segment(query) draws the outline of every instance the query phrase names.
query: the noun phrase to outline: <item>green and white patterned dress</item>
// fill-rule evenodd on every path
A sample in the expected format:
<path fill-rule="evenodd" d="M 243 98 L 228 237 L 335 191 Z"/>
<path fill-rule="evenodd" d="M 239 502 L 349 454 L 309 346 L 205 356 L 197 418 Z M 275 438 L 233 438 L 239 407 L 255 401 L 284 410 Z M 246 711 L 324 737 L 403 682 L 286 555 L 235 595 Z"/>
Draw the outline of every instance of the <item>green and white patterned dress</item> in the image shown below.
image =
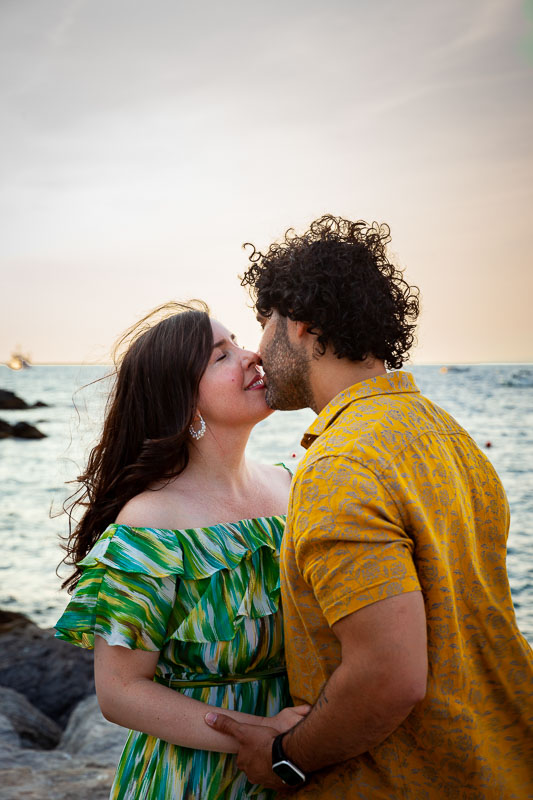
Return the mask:
<path fill-rule="evenodd" d="M 279 607 L 279 552 L 285 517 L 275 516 L 187 530 L 137 528 L 116 524 L 109 526 L 80 564 L 84 569 L 72 599 L 57 624 L 56 637 L 92 649 L 96 633 L 110 644 L 160 653 L 154 680 L 193 698 L 220 707 L 269 717 L 290 703 L 284 660 L 282 622 Z M 237 768 L 234 755 L 184 748 L 133 730 L 126 741 L 110 796 L 115 800 L 194 800 L 270 800 L 275 793 L 250 783 Z"/>

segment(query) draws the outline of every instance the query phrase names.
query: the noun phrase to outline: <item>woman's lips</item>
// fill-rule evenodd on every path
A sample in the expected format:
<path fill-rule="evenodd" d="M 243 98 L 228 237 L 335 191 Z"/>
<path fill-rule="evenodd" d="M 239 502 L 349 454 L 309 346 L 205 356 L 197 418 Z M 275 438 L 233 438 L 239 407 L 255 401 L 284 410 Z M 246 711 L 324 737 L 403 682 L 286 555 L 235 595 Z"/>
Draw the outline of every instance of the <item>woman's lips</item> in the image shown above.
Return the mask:
<path fill-rule="evenodd" d="M 262 376 L 257 376 L 251 381 L 249 385 L 245 387 L 245 390 L 251 390 L 262 389 L 265 387 L 264 380 Z"/>

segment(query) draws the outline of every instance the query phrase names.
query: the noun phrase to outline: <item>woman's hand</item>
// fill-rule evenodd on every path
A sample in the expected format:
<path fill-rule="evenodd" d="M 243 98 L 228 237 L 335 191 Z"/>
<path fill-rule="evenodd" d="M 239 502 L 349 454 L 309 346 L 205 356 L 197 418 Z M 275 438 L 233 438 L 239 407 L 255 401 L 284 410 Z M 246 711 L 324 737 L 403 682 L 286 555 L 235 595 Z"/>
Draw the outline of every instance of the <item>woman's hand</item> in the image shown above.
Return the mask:
<path fill-rule="evenodd" d="M 292 707 L 287 707 L 283 709 L 275 715 L 271 717 L 264 717 L 260 724 L 275 729 L 278 733 L 283 733 L 291 729 L 307 715 L 311 709 L 310 705 L 305 704 Z"/>

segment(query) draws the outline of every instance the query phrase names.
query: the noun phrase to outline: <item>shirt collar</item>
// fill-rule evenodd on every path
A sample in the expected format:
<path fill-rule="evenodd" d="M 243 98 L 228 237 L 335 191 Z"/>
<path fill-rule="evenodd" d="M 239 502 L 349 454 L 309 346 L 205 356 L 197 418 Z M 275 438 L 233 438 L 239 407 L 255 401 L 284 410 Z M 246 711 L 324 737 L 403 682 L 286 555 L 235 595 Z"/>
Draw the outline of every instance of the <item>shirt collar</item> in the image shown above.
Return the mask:
<path fill-rule="evenodd" d="M 395 371 L 356 383 L 336 395 L 321 411 L 302 437 L 301 446 L 307 449 L 317 437 L 321 435 L 340 413 L 348 406 L 355 401 L 374 396 L 401 393 L 420 393 L 411 373 L 400 371 Z"/>

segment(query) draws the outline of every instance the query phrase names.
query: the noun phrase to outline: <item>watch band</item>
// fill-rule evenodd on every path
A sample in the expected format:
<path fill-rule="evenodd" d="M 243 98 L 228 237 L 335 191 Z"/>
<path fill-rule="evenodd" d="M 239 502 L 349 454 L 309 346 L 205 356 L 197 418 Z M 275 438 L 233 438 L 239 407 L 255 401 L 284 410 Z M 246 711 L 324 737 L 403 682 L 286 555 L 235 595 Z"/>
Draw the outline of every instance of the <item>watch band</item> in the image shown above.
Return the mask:
<path fill-rule="evenodd" d="M 288 759 L 283 749 L 282 742 L 285 732 L 275 737 L 272 744 L 272 770 L 284 783 L 292 787 L 302 786 L 307 779 L 305 774 L 293 763 Z"/>
<path fill-rule="evenodd" d="M 272 744 L 272 759 L 274 763 L 281 761 L 288 760 L 283 749 L 282 742 L 283 738 L 285 734 L 283 733 L 276 736 Z"/>

